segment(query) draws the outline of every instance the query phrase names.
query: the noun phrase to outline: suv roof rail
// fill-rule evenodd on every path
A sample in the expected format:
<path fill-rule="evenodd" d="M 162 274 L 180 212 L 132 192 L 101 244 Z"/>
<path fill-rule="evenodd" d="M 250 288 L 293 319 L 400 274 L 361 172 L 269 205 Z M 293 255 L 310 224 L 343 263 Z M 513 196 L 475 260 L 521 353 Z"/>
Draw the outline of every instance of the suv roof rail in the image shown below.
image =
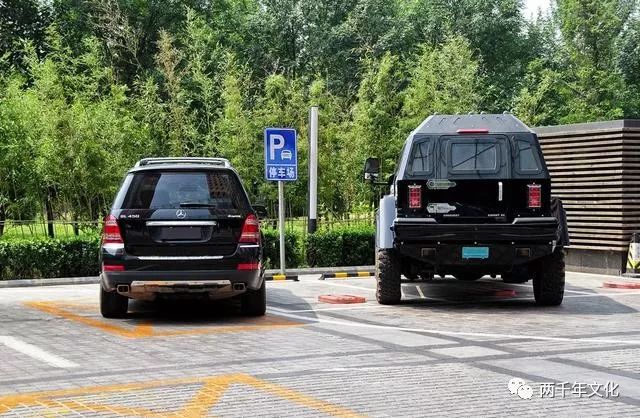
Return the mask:
<path fill-rule="evenodd" d="M 159 164 L 200 164 L 220 166 L 227 168 L 231 168 L 230 161 L 224 158 L 202 157 L 159 157 L 157 158 L 146 158 L 137 162 L 135 166 L 138 167 Z"/>

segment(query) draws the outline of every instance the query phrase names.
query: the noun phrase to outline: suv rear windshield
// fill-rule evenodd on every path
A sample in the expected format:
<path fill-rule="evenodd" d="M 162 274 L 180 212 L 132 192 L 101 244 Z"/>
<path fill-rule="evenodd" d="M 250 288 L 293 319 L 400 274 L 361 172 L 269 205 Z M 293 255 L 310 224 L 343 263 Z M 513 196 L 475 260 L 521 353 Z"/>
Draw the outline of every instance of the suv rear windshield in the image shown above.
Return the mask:
<path fill-rule="evenodd" d="M 227 171 L 215 170 L 217 171 L 175 171 L 171 172 L 151 171 L 134 173 L 128 190 L 125 196 L 121 209 L 173 209 L 189 207 L 198 207 L 222 210 L 234 210 L 243 209 L 247 205 L 243 190 L 237 178 L 234 174 Z"/>

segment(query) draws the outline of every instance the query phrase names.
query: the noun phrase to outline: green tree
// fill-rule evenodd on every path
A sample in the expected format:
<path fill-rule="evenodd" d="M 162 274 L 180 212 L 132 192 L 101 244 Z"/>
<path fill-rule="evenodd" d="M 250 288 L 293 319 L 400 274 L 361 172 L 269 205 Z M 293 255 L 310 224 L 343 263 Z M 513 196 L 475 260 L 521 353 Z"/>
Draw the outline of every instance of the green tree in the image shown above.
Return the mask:
<path fill-rule="evenodd" d="M 460 36 L 456 36 L 448 39 L 441 47 L 431 48 L 426 45 L 422 47 L 422 53 L 416 59 L 416 64 L 411 72 L 409 85 L 405 91 L 403 128 L 407 134 L 422 122 L 426 116 L 436 112 L 446 114 L 462 113 L 472 111 L 477 111 L 480 100 L 479 87 L 479 65 L 473 55 L 468 41 Z"/>
<path fill-rule="evenodd" d="M 353 120 L 350 126 L 346 147 L 345 159 L 349 168 L 349 176 L 345 188 L 348 196 L 358 196 L 361 201 L 367 201 L 370 196 L 369 188 L 362 180 L 362 167 L 366 158 L 372 156 L 381 158 L 384 174 L 390 174 L 392 170 L 403 140 L 399 125 L 402 108 L 402 92 L 404 76 L 398 57 L 386 53 L 380 60 L 368 60 L 365 64 L 365 72 L 358 91 L 357 100 L 352 110 Z"/>

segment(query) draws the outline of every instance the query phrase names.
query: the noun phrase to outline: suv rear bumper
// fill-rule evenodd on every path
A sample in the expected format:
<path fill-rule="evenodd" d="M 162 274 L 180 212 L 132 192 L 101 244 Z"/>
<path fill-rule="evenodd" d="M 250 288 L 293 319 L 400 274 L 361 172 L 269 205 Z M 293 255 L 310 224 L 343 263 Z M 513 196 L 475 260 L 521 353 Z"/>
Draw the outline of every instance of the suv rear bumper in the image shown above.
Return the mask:
<path fill-rule="evenodd" d="M 192 294 L 196 293 L 207 294 L 213 298 L 221 298 L 230 297 L 243 293 L 246 289 L 257 290 L 261 287 L 263 279 L 262 270 L 244 271 L 210 270 L 170 271 L 151 271 L 144 270 L 140 271 L 101 272 L 101 285 L 105 291 L 115 291 L 126 296 L 138 299 L 154 299 L 157 294 Z M 124 285 L 128 286 L 129 291 L 122 291 Z"/>

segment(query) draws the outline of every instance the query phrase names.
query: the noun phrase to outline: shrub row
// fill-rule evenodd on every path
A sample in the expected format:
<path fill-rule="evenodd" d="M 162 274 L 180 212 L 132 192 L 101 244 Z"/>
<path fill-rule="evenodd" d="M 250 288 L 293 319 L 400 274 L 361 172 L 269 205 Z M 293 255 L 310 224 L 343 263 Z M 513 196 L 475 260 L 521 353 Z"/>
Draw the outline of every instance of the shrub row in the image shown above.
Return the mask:
<path fill-rule="evenodd" d="M 309 266 L 353 266 L 370 265 L 374 264 L 375 250 L 375 232 L 373 228 L 357 227 L 350 227 L 332 230 L 322 231 L 307 235 L 307 261 Z"/>
<path fill-rule="evenodd" d="M 85 276 L 92 276 L 97 275 L 100 269 L 98 259 L 99 237 L 84 236 L 79 238 L 53 239 L 38 238 L 33 240 L 22 240 L 0 241 L 0 280 Z"/>
<path fill-rule="evenodd" d="M 100 268 L 98 260 L 99 238 L 90 236 L 54 240 L 38 238 L 31 240 L 20 240 L 0 241 L 0 280 L 34 278 L 73 277 L 97 275 Z M 305 236 L 299 233 L 289 232 L 285 235 L 286 263 L 289 268 L 305 266 L 343 266 L 370 265 L 374 263 L 374 232 L 372 228 L 355 228 L 351 227 L 327 231 L 320 231 Z M 279 268 L 279 238 L 277 230 L 263 229 L 264 257 L 266 268 Z"/>

